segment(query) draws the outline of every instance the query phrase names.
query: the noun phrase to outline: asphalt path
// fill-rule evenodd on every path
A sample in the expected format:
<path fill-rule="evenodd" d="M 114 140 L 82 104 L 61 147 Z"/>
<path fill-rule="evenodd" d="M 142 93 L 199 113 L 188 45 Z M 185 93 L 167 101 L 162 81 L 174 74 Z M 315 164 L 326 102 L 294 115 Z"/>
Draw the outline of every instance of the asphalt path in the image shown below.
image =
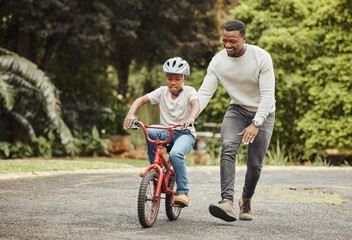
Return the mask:
<path fill-rule="evenodd" d="M 253 221 L 237 221 L 228 223 L 211 216 L 208 211 L 209 204 L 218 202 L 220 198 L 219 171 L 218 167 L 188 168 L 191 201 L 189 207 L 183 209 L 177 221 L 169 221 L 165 213 L 164 200 L 162 200 L 157 220 L 152 228 L 144 229 L 139 223 L 137 213 L 137 196 L 141 179 L 138 175 L 138 168 L 130 172 L 85 173 L 65 174 L 49 176 L 0 180 L 0 239 L 169 239 L 344 239 L 352 239 L 352 168 L 283 167 L 264 167 L 261 178 L 252 201 Z M 239 210 L 238 201 L 244 181 L 245 167 L 238 167 L 236 174 L 235 208 L 237 215 Z"/>

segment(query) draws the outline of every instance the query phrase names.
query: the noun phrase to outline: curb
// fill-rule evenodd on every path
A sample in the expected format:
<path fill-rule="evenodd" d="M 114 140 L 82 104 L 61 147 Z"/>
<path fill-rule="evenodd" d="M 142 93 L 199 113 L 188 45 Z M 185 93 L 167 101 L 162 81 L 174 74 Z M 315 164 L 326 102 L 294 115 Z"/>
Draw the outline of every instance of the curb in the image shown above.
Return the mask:
<path fill-rule="evenodd" d="M 138 173 L 145 170 L 145 168 L 120 168 L 116 169 L 91 169 L 89 170 L 85 169 L 81 170 L 65 171 L 52 171 L 34 172 L 18 173 L 0 174 L 0 180 L 4 180 L 26 178 L 40 177 L 73 174 L 94 174 L 117 173 Z M 265 171 L 352 171 L 352 167 L 340 167 L 308 166 L 264 166 L 263 169 Z M 195 166 L 191 167 L 187 167 L 187 171 L 192 172 L 199 172 L 218 171 L 220 170 L 219 166 Z M 247 166 L 236 166 L 236 172 L 241 171 L 245 171 Z"/>

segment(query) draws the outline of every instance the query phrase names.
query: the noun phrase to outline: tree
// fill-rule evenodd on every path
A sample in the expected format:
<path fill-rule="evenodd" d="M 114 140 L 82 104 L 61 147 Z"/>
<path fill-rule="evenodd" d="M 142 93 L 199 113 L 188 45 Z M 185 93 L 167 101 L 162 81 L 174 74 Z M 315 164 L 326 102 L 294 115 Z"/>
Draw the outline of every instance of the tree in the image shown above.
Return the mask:
<path fill-rule="evenodd" d="M 77 110 L 91 107 L 92 101 L 98 110 L 102 104 L 109 107 L 113 105 L 96 99 L 103 99 L 96 95 L 92 96 L 91 92 L 96 90 L 95 84 L 101 86 L 100 81 L 107 76 L 103 72 L 110 65 L 115 68 L 119 79 L 114 90 L 123 95 L 124 104 L 128 101 L 130 90 L 128 82 L 130 67 L 132 63 L 140 67 L 146 66 L 150 69 L 155 63 L 161 64 L 168 58 L 177 55 L 185 58 L 194 66 L 205 67 L 218 47 L 218 23 L 219 7 L 225 8 L 234 1 L 221 0 L 219 5 L 217 0 L 205 1 L 195 1 L 135 0 L 128 1 L 116 0 L 107 0 L 101 1 L 93 0 L 81 1 L 57 0 L 37 1 L 17 0 L 19 1 L 0 0 L 0 45 L 16 52 L 21 56 L 28 58 L 50 75 L 53 82 L 62 91 L 61 98 L 63 106 L 65 120 L 70 117 L 80 115 L 95 116 L 99 114 L 83 112 L 78 114 Z M 71 126 L 77 125 L 73 121 L 66 121 Z M 90 81 L 88 85 L 78 85 L 85 81 Z M 109 96 L 116 94 L 111 90 Z M 102 96 L 107 96 L 105 90 Z M 94 121 L 84 121 L 86 124 Z"/>
<path fill-rule="evenodd" d="M 105 44 L 108 39 L 108 32 L 109 24 L 106 20 L 106 18 L 101 12 L 101 4 L 97 1 L 91 0 L 81 1 L 57 0 L 35 1 L 19 0 L 15 1 L 5 0 L 0 0 L 1 31 L 3 36 L 0 40 L 0 45 L 12 50 L 21 56 L 30 60 L 39 66 L 45 71 L 49 70 L 50 63 L 54 55 L 57 48 L 62 41 L 68 41 L 77 48 L 86 48 L 93 47 L 97 48 L 101 44 Z"/>
<path fill-rule="evenodd" d="M 7 117 L 14 121 L 27 130 L 29 136 L 36 136 L 30 121 L 30 117 L 25 117 L 37 114 L 38 110 L 41 110 L 45 112 L 53 128 L 56 129 L 63 145 L 65 146 L 67 152 L 74 156 L 77 152 L 77 148 L 75 145 L 75 141 L 70 131 L 60 116 L 60 103 L 57 97 L 56 89 L 47 76 L 42 71 L 38 69 L 36 65 L 26 59 L 21 57 L 14 53 L 0 47 L 0 111 L 1 117 Z M 18 113 L 15 110 L 17 105 L 22 105 L 21 109 L 26 108 L 26 116 Z M 29 104 L 33 101 L 36 104 Z"/>
<path fill-rule="evenodd" d="M 104 48 L 109 36 L 109 24 L 106 20 L 100 1 L 89 0 L 85 1 L 50 0 L 46 1 L 34 1 L 20 0 L 16 1 L 0 0 L 0 46 L 3 46 L 32 61 L 49 75 L 54 84 L 61 90 L 60 96 L 63 109 L 62 113 L 65 121 L 73 129 L 78 128 L 89 131 L 95 125 L 102 105 L 108 106 L 107 102 L 111 99 L 114 89 L 109 93 L 96 91 L 97 87 L 101 90 L 109 88 L 111 84 L 106 84 L 108 80 L 101 81 L 107 74 L 108 64 L 105 60 L 105 53 Z M 40 134 L 45 126 L 45 114 L 36 114 L 34 129 Z M 14 141 L 23 138 L 20 129 L 13 128 Z M 19 105 L 15 108 L 17 113 L 24 115 L 27 111 Z"/>
<path fill-rule="evenodd" d="M 112 42 L 110 50 L 111 61 L 118 73 L 119 80 L 118 91 L 126 98 L 128 91 L 128 81 L 129 71 L 132 61 L 136 61 L 137 65 L 151 67 L 156 63 L 161 64 L 167 59 L 174 56 L 180 56 L 186 59 L 195 66 L 201 66 L 205 67 L 217 49 L 219 44 L 217 15 L 218 9 L 218 0 L 204 1 L 189 1 L 185 0 L 175 1 L 147 0 L 136 0 L 132 1 L 107 1 L 112 12 L 111 17 L 111 36 Z"/>

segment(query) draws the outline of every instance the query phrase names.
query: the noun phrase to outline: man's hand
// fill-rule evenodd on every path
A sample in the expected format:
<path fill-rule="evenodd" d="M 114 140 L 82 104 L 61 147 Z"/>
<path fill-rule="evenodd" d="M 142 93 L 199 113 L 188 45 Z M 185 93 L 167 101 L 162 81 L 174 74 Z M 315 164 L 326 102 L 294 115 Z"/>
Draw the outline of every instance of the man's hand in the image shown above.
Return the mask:
<path fill-rule="evenodd" d="M 253 143 L 254 140 L 258 133 L 259 129 L 252 124 L 254 123 L 252 123 L 240 133 L 237 135 L 242 136 L 243 136 L 242 141 L 245 145 L 248 145 L 249 143 Z"/>
<path fill-rule="evenodd" d="M 191 102 L 191 112 L 185 122 L 182 123 L 183 128 L 186 128 L 190 126 L 188 125 L 192 125 L 194 128 L 194 124 L 196 116 L 198 116 L 198 114 L 200 110 L 199 104 L 199 100 L 197 99 L 193 99 Z"/>
<path fill-rule="evenodd" d="M 125 119 L 123 125 L 123 127 L 126 131 L 129 127 L 130 129 L 130 127 L 135 119 L 138 119 L 133 115 L 127 115 Z"/>
<path fill-rule="evenodd" d="M 194 128 L 194 123 L 195 119 L 190 117 L 191 118 L 189 118 L 182 124 L 183 128 L 186 128 L 190 126 L 191 124 Z"/>

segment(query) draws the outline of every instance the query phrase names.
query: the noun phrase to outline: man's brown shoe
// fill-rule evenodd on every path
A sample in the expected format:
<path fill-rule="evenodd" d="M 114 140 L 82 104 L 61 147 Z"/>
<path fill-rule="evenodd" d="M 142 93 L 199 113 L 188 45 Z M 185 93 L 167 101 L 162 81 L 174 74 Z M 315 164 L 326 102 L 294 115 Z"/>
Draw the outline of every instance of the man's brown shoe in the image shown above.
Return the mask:
<path fill-rule="evenodd" d="M 221 219 L 228 222 L 231 222 L 236 220 L 236 216 L 233 205 L 233 202 L 229 200 L 225 199 L 218 203 L 209 205 L 209 211 L 213 216 Z"/>
<path fill-rule="evenodd" d="M 177 205 L 181 207 L 188 207 L 189 201 L 189 197 L 188 193 L 184 194 L 180 194 L 176 196 L 174 201 L 174 205 Z"/>
<path fill-rule="evenodd" d="M 239 201 L 240 210 L 239 219 L 242 220 L 252 220 L 251 203 L 251 199 L 244 199 L 242 196 L 241 199 Z"/>

